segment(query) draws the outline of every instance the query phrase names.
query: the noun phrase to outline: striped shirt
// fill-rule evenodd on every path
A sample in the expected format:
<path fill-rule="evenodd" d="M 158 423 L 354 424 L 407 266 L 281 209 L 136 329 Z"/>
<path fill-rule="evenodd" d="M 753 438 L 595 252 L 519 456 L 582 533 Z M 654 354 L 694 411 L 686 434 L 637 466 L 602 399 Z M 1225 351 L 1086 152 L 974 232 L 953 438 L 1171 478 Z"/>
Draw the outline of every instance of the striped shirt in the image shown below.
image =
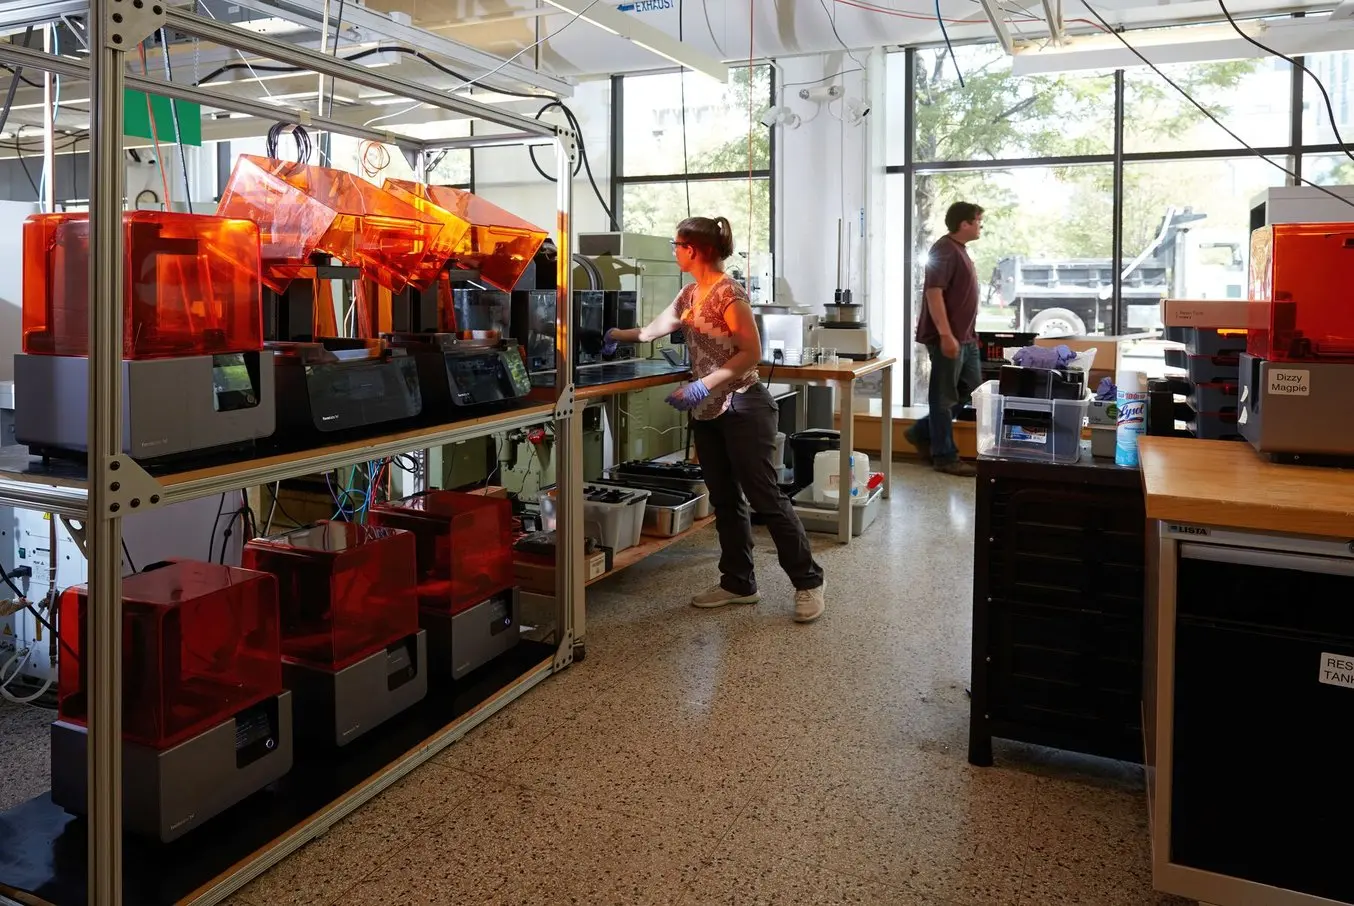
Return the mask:
<path fill-rule="evenodd" d="M 724 367 L 739 352 L 733 332 L 726 318 L 727 309 L 737 301 L 747 302 L 745 291 L 739 283 L 726 275 L 710 289 L 702 300 L 698 295 L 700 291 L 696 284 L 689 284 L 682 289 L 674 304 L 675 312 L 680 321 L 690 353 L 693 376 L 699 380 Z M 717 393 L 712 393 L 694 409 L 693 414 L 699 420 L 715 419 L 729 408 L 733 393 L 740 393 L 757 384 L 758 372 L 755 364 L 746 374 L 729 383 Z"/>

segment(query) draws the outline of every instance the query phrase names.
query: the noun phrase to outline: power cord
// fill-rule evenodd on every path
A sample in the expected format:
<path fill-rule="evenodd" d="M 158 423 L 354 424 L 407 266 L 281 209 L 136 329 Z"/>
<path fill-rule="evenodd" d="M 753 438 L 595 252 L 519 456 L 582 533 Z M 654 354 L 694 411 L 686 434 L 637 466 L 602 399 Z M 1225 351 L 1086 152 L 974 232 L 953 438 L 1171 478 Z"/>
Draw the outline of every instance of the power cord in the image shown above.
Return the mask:
<path fill-rule="evenodd" d="M 1301 71 L 1315 82 L 1323 100 L 1334 136 L 1342 153 L 1354 161 L 1354 155 L 1346 145 L 1340 132 L 1330 96 L 1320 78 L 1303 63 L 1262 43 L 1245 32 L 1236 21 L 1222 0 L 1218 0 L 1218 5 L 1228 22 L 1241 38 L 1256 47 L 1287 62 Z"/>
<path fill-rule="evenodd" d="M 1178 93 L 1241 146 L 1259 159 L 1279 170 L 1291 178 L 1317 190 L 1343 203 L 1354 207 L 1354 201 L 1299 175 L 1282 164 L 1264 155 L 1242 139 L 1239 135 L 1227 126 L 1212 112 L 1167 75 L 1125 38 L 1121 32 L 1111 27 L 1109 23 L 1096 8 L 1088 3 L 1083 3 L 1088 12 L 1129 51 Z"/>
<path fill-rule="evenodd" d="M 613 230 L 617 231 L 621 229 L 619 222 L 601 192 L 593 173 L 585 142 L 581 125 L 572 110 L 559 100 L 552 100 L 544 105 L 535 115 L 535 119 L 540 120 L 543 114 L 552 109 L 559 108 L 564 114 L 571 127 L 578 136 L 579 142 L 579 162 L 575 167 L 573 175 L 577 177 L 580 167 L 585 171 L 592 189 L 602 209 L 607 216 Z M 539 174 L 548 181 L 554 183 L 558 180 L 542 168 L 536 158 L 534 146 L 528 146 L 528 156 L 533 166 Z"/>

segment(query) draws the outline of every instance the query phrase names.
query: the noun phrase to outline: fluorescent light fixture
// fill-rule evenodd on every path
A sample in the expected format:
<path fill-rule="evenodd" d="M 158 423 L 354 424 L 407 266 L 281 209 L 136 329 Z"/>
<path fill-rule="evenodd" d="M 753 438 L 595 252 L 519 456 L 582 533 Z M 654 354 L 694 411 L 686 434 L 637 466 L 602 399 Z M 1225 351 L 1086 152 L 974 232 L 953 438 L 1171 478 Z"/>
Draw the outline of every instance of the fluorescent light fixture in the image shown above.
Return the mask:
<path fill-rule="evenodd" d="M 630 41 L 638 46 L 685 68 L 706 74 L 722 83 L 727 83 L 729 73 L 727 65 L 720 61 L 617 9 L 604 3 L 594 3 L 589 0 L 544 0 L 548 4 L 568 13 L 573 14 L 599 28 Z"/>
<path fill-rule="evenodd" d="M 1261 58 L 1269 55 L 1242 39 L 1229 24 L 1136 30 L 1123 32 L 1124 39 L 1155 65 Z M 1060 45 L 1044 46 L 1038 42 L 1018 42 L 1013 52 L 1012 71 L 1014 75 L 1036 75 L 1091 70 L 1108 70 L 1146 65 L 1113 35 L 1093 34 L 1068 38 Z M 1354 19 L 1310 16 L 1306 18 L 1239 22 L 1240 27 L 1254 39 L 1289 56 L 1349 50 L 1354 50 Z"/>

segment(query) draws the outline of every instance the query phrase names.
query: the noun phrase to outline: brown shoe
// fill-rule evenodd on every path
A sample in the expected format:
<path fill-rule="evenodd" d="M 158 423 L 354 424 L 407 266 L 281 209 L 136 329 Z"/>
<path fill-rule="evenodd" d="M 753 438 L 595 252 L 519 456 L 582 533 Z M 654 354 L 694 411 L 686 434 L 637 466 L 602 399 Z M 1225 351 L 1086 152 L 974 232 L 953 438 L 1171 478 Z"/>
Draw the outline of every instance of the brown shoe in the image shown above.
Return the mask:
<path fill-rule="evenodd" d="M 947 463 L 934 465 L 935 470 L 942 473 L 959 477 L 976 477 L 977 473 L 976 467 L 971 464 L 960 461 L 955 461 Z"/>
<path fill-rule="evenodd" d="M 918 439 L 912 429 L 908 429 L 904 434 L 904 439 L 915 448 L 917 454 L 921 461 L 927 464 L 932 464 L 932 454 L 929 442 Z"/>

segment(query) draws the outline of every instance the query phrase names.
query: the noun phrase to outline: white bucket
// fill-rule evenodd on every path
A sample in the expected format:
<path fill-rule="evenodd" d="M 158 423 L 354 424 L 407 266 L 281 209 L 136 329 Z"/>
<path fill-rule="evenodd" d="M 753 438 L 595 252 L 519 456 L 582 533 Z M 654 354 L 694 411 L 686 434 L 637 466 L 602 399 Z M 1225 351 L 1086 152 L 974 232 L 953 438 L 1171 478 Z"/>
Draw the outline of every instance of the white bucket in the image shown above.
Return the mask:
<path fill-rule="evenodd" d="M 840 488 L 839 473 L 840 452 L 835 449 L 818 453 L 814 460 L 814 480 L 813 487 L 814 499 L 818 502 L 837 502 Z M 866 455 L 852 450 L 851 457 L 850 496 L 860 497 L 866 494 L 870 473 L 869 459 Z"/>

